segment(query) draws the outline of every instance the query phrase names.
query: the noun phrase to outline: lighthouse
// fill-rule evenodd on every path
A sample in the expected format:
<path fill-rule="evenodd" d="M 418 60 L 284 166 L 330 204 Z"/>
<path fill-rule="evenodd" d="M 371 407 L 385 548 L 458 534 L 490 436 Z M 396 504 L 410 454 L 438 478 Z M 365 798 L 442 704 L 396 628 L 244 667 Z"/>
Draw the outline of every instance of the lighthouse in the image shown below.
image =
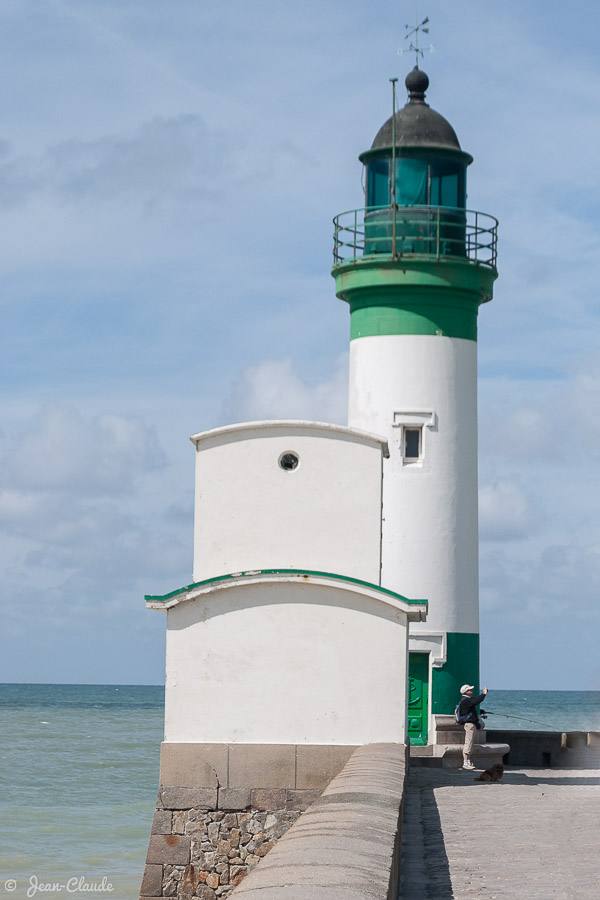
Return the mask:
<path fill-rule="evenodd" d="M 385 436 L 390 450 L 383 471 L 381 585 L 407 596 L 428 597 L 428 621 L 411 623 L 409 643 L 409 700 L 408 731 L 412 744 L 426 744 L 435 725 L 435 716 L 452 714 L 463 682 L 478 685 L 479 661 L 477 457 L 477 323 L 479 306 L 491 300 L 496 271 L 497 221 L 494 217 L 467 209 L 467 169 L 473 158 L 462 150 L 452 125 L 426 102 L 429 77 L 416 65 L 406 79 L 408 102 L 381 127 L 370 149 L 359 155 L 365 170 L 365 207 L 335 216 L 334 276 L 337 296 L 350 305 L 349 426 Z"/>

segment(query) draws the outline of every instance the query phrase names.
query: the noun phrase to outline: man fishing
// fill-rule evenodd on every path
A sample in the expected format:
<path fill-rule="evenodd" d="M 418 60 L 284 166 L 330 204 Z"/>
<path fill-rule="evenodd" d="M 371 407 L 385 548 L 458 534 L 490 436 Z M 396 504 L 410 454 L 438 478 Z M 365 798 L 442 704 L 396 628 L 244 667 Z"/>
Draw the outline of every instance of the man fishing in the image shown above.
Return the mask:
<path fill-rule="evenodd" d="M 475 732 L 476 729 L 482 727 L 476 708 L 486 697 L 488 692 L 487 686 L 483 688 L 482 692 L 478 697 L 473 697 L 474 685 L 464 684 L 461 688 L 461 697 L 456 712 L 458 721 L 464 724 L 465 732 L 465 740 L 463 750 L 463 768 L 473 770 L 475 767 L 470 758 L 473 748 Z"/>

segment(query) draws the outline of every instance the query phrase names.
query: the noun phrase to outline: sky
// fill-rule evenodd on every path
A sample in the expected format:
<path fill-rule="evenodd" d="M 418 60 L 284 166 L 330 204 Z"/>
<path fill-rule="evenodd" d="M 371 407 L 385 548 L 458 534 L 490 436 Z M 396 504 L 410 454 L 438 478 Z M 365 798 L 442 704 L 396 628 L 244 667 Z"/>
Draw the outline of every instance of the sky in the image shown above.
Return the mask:
<path fill-rule="evenodd" d="M 261 417 L 346 421 L 349 316 L 330 277 L 333 215 L 363 205 L 359 153 L 367 148 L 391 109 L 389 77 L 404 79 L 415 58 L 398 54 L 415 2 L 228 0 L 4 0 L 0 6 L 0 341 L 0 553 L 2 616 L 0 682 L 163 683 L 165 618 L 145 609 L 143 595 L 164 593 L 191 582 L 194 449 L 187 436 L 225 423 Z M 431 78 L 427 101 L 450 121 L 475 161 L 469 170 L 468 205 L 500 219 L 499 272 L 494 299 L 479 316 L 480 551 L 482 678 L 491 688 L 599 690 L 600 614 L 600 324 L 597 263 L 600 257 L 600 83 L 598 6 L 586 0 L 565 4 L 428 0 L 417 12 L 430 17 L 434 51 L 420 62 Z"/>

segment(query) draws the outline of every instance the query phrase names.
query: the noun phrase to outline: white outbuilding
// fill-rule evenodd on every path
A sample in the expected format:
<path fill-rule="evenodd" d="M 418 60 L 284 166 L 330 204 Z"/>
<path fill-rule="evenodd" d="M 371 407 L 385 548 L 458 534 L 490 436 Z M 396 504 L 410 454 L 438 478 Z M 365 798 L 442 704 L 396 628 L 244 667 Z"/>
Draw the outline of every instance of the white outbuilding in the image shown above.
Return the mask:
<path fill-rule="evenodd" d="M 408 624 L 426 619 L 426 601 L 408 598 L 381 586 L 383 458 L 389 455 L 385 439 L 353 428 L 305 421 L 266 421 L 227 426 L 191 436 L 197 450 L 193 583 L 163 596 L 147 596 L 147 606 L 167 613 L 166 685 L 162 783 L 173 783 L 172 772 L 227 755 L 233 744 L 238 766 L 261 750 L 263 759 L 281 755 L 282 746 L 312 748 L 319 759 L 327 748 L 349 748 L 372 742 L 407 742 Z M 281 777 L 288 788 L 289 773 Z"/>

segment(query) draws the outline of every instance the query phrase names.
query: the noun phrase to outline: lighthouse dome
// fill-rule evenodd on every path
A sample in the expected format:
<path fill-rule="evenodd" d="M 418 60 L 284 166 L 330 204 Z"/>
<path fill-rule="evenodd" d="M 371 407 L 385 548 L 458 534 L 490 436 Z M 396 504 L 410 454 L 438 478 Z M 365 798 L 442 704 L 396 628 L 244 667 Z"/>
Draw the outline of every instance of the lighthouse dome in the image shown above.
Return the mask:
<path fill-rule="evenodd" d="M 430 84 L 427 74 L 415 66 L 404 81 L 409 94 L 408 103 L 395 114 L 395 146 L 400 147 L 445 149 L 461 151 L 460 143 L 454 130 L 448 121 L 425 102 L 425 92 Z M 390 117 L 379 130 L 370 149 L 375 150 L 391 147 L 393 140 L 393 117 Z"/>

